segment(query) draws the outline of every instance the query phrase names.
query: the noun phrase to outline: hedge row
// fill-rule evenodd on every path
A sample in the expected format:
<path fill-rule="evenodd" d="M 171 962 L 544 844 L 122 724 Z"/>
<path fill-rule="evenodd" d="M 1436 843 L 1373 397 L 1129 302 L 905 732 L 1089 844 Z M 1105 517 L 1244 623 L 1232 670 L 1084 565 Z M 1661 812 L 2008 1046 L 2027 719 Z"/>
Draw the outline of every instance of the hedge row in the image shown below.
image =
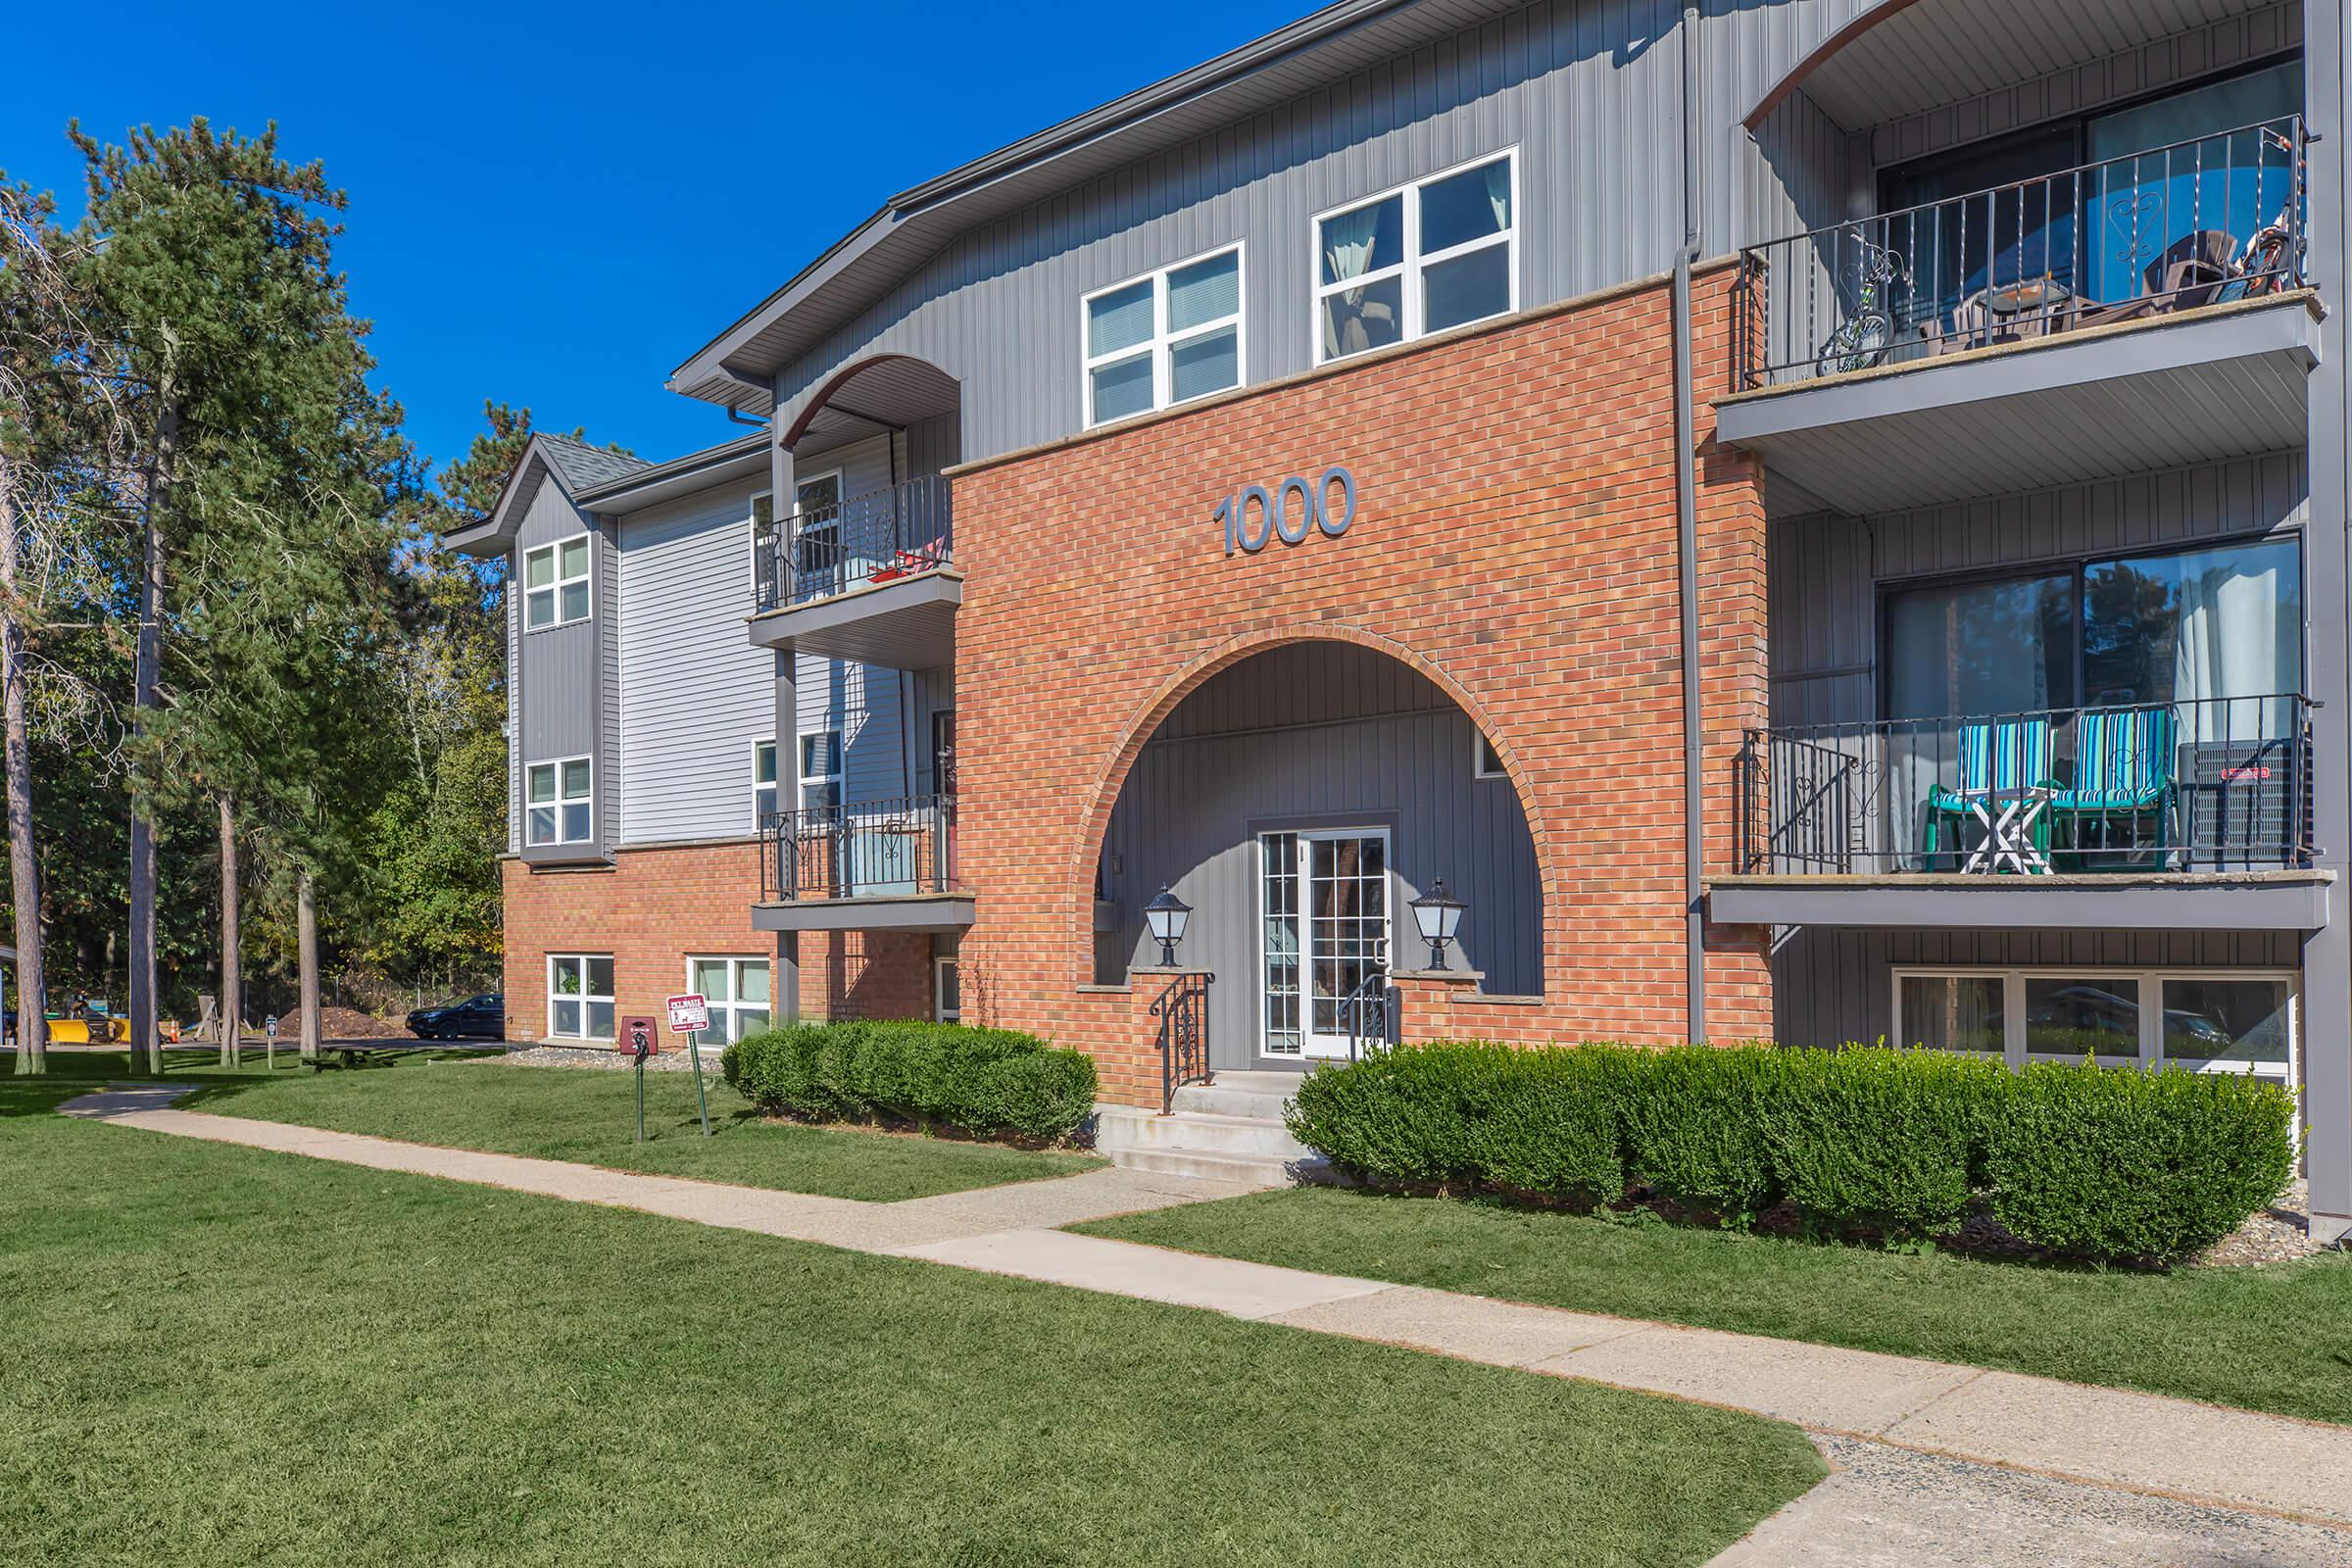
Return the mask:
<path fill-rule="evenodd" d="M 915 1021 L 806 1023 L 755 1035 L 728 1047 L 722 1057 L 725 1079 L 764 1112 L 816 1120 L 888 1119 L 956 1130 L 980 1137 L 1054 1143 L 1068 1139 L 1093 1110 L 1098 1084 L 1093 1059 L 1082 1053 L 1050 1047 L 1035 1036 L 1009 1031 Z"/>
<path fill-rule="evenodd" d="M 2292 1173 L 2294 1103 L 2284 1089 L 2249 1078 L 2043 1062 L 2014 1074 L 1996 1060 L 1878 1048 L 1826 1052 L 1762 1048 L 1643 1050 L 1598 1045 L 1530 1050 L 1474 1042 L 1395 1048 L 1306 1077 L 1287 1117 L 1296 1137 L 1355 1176 L 1397 1187 L 1496 1191 L 1595 1205 L 1618 1201 L 1637 1189 L 1740 1226 L 1787 1200 L 1810 1226 L 1875 1233 L 1890 1241 L 1949 1235 L 1981 1197 L 2003 1228 L 2027 1243 L 2084 1260 L 2171 1263 L 2211 1246 L 2278 1194 Z"/>

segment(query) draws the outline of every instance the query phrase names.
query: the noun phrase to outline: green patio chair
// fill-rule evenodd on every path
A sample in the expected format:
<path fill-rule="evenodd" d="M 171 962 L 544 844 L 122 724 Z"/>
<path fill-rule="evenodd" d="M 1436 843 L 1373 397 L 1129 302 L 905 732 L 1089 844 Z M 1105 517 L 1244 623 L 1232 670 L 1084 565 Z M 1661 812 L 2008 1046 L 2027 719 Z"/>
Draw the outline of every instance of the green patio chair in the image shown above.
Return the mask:
<path fill-rule="evenodd" d="M 2133 841 L 2132 849 L 2153 848 L 2161 860 L 2167 853 L 2177 793 L 2175 716 L 2171 707 L 2087 710 L 2077 719 L 2076 784 L 2052 797 L 2050 813 L 2068 827 L 2069 848 L 2081 857 L 2082 827 L 2095 821 L 2103 828 L 2119 818 L 2134 824 L 2152 816 L 2156 835 L 2150 846 Z"/>
<path fill-rule="evenodd" d="M 1969 720 L 1960 725 L 1958 745 L 1958 782 L 1950 789 L 1939 782 L 1932 786 L 1925 808 L 1928 867 L 1935 870 L 1939 856 L 1959 854 L 1963 847 L 1962 830 L 1976 815 L 1977 805 L 1988 794 L 2034 787 L 2058 788 L 2050 775 L 2050 725 L 2045 716 L 2007 720 Z M 2037 851 L 2048 849 L 2049 819 L 2045 812 L 2034 825 L 2034 840 Z M 1944 842 L 1946 819 L 1952 823 L 1948 850 Z"/>

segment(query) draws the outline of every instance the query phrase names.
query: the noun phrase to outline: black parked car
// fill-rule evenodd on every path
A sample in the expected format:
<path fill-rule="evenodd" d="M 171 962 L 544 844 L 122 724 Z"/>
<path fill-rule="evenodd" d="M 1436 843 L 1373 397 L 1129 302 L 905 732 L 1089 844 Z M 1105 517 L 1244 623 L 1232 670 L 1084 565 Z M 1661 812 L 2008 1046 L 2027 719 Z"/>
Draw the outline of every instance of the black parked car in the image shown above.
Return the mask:
<path fill-rule="evenodd" d="M 416 1009 L 407 1015 L 407 1024 L 411 1032 L 420 1039 L 479 1039 L 500 1040 L 504 1038 L 503 993 L 476 996 L 443 1006 Z"/>

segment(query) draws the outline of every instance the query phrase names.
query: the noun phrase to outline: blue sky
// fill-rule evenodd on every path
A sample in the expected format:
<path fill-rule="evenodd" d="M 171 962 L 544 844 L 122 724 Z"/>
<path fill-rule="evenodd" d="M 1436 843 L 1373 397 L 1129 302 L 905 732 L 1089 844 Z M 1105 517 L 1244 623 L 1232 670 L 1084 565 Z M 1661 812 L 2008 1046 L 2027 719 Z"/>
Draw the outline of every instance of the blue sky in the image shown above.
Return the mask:
<path fill-rule="evenodd" d="M 106 5 L 105 69 L 89 71 L 91 7 L 23 6 L 9 24 L 11 57 L 58 68 L 13 71 L 0 103 L 0 167 L 81 209 L 80 163 L 63 132 L 71 117 L 106 140 L 134 123 L 180 124 L 199 114 L 248 131 L 274 118 L 289 157 L 320 159 L 353 201 L 339 254 L 359 311 L 374 319 L 380 383 L 406 404 L 412 438 L 439 466 L 465 450 L 486 396 L 530 406 L 543 427 L 581 425 L 658 460 L 736 434 L 718 410 L 663 391 L 665 372 L 897 191 L 1041 127 L 1239 44 L 1312 10 L 1316 0 L 1194 0 L 1176 7 L 942 4 L 872 0 L 822 6 L 650 4 L 186 5 Z"/>

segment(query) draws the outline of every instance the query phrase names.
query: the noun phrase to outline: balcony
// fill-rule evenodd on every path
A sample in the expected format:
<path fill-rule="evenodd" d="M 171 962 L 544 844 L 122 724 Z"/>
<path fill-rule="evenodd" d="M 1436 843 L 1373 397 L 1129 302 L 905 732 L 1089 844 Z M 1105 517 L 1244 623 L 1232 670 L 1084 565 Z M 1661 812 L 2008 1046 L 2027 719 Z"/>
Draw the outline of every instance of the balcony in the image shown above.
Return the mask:
<path fill-rule="evenodd" d="M 2269 696 L 1747 731 L 1737 764 L 1736 872 L 1711 884 L 1712 917 L 1732 923 L 1842 926 L 2022 927 L 2083 924 L 2104 928 L 2312 930 L 2324 922 L 2329 875 L 2314 868 L 2310 700 L 2294 693 Z"/>
<path fill-rule="evenodd" d="M 958 932 L 973 923 L 973 900 L 957 879 L 956 865 L 956 803 L 953 797 L 931 795 L 807 808 L 770 817 L 761 828 L 762 893 L 754 914 L 754 929 L 772 931 L 901 930 L 918 932 Z"/>
<path fill-rule="evenodd" d="M 750 636 L 757 647 L 792 647 L 816 656 L 906 669 L 937 668 L 954 662 L 954 617 L 961 600 L 961 575 L 954 565 L 951 492 L 947 479 L 932 474 L 778 518 L 755 537 L 755 604 Z"/>
<path fill-rule="evenodd" d="M 2303 122 L 2293 115 L 1769 242 L 1741 252 L 1728 396 L 1716 404 L 1721 439 L 1762 455 L 1775 472 L 1838 511 L 1866 513 L 2300 447 L 2305 439 L 2306 373 L 2317 358 L 2318 306 L 2307 285 Z"/>

